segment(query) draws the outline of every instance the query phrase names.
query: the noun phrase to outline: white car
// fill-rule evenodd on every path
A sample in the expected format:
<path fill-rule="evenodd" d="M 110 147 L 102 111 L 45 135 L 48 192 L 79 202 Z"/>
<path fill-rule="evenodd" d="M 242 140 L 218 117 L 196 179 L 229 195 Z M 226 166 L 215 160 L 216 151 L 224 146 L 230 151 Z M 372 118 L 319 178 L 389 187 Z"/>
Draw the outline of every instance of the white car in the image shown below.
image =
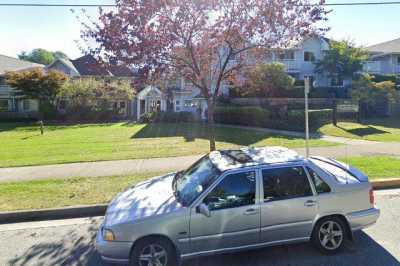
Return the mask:
<path fill-rule="evenodd" d="M 237 251 L 276 245 L 310 241 L 324 253 L 334 253 L 341 249 L 346 238 L 351 239 L 352 233 L 375 223 L 381 213 L 374 205 L 373 191 L 367 177 L 359 171 L 347 165 L 337 161 L 320 157 L 304 158 L 285 148 L 277 147 L 249 148 L 237 150 L 216 151 L 204 156 L 185 171 L 154 178 L 139 184 L 124 191 L 113 200 L 108 208 L 104 222 L 97 235 L 96 246 L 103 259 L 110 262 L 144 266 L 169 266 L 177 264 L 182 259 L 205 255 Z"/>

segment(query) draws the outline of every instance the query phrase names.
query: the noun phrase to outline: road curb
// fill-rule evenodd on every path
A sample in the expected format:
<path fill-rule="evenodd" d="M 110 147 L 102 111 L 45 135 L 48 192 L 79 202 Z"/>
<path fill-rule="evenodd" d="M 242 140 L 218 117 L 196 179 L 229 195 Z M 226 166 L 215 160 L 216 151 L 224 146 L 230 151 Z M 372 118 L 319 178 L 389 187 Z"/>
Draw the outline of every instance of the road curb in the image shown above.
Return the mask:
<path fill-rule="evenodd" d="M 22 222 L 39 221 L 50 220 L 63 219 L 78 218 L 98 216 L 102 216 L 105 214 L 108 204 L 99 204 L 97 205 L 73 206 L 71 207 L 59 208 L 36 210 L 20 211 L 4 212 L 0 212 L 0 224 L 15 223 Z M 390 179 L 386 179 L 377 181 L 370 181 L 374 189 L 378 190 L 396 188 L 400 188 L 400 178 L 394 178 Z"/>
<path fill-rule="evenodd" d="M 100 204 L 98 205 L 72 206 L 73 207 L 57 208 L 36 210 L 20 211 L 4 212 L 0 212 L 0 224 L 14 223 L 25 222 L 37 221 L 52 220 L 62 219 L 77 218 L 98 216 L 102 216 L 105 214 L 108 204 Z"/>
<path fill-rule="evenodd" d="M 384 179 L 372 181 L 371 182 L 372 185 L 375 190 L 387 189 L 396 188 L 400 188 L 400 178 L 392 178 L 388 179 Z"/>

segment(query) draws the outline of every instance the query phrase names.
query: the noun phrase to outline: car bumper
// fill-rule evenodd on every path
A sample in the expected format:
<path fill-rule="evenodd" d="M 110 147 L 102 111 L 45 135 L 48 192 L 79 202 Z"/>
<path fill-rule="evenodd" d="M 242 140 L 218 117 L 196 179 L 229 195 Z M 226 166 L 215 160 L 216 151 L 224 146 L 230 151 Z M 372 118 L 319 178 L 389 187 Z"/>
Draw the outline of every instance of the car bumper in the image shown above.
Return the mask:
<path fill-rule="evenodd" d="M 102 228 L 101 226 L 97 234 L 95 244 L 96 249 L 101 256 L 102 259 L 107 262 L 119 264 L 125 264 L 129 263 L 129 257 L 132 245 L 132 242 L 119 242 L 115 241 L 111 242 L 109 241 L 105 241 L 102 237 Z"/>
<path fill-rule="evenodd" d="M 365 210 L 349 213 L 347 216 L 352 232 L 353 231 L 359 230 L 375 224 L 380 215 L 380 210 L 376 208 L 373 208 Z"/>

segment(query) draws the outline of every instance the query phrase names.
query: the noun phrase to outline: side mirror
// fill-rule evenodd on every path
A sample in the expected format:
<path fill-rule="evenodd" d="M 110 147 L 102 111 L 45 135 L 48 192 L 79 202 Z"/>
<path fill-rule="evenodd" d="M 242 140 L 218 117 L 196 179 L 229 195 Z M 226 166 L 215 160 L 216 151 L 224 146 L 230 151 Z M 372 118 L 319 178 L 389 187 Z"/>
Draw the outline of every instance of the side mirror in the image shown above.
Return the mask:
<path fill-rule="evenodd" d="M 204 215 L 207 217 L 210 217 L 211 215 L 210 211 L 207 205 L 203 203 L 200 204 L 200 205 L 196 207 L 196 212 Z"/>

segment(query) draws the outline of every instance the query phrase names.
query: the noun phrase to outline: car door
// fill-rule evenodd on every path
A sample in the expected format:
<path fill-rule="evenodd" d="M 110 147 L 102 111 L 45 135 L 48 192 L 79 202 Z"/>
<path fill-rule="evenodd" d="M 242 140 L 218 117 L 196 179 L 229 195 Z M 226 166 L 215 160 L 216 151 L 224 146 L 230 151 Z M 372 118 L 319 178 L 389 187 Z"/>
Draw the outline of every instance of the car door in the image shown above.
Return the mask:
<path fill-rule="evenodd" d="M 260 218 L 259 199 L 259 181 L 254 170 L 249 171 L 241 171 L 225 175 L 216 186 L 212 188 L 208 194 L 195 205 L 204 204 L 209 208 L 209 217 L 198 212 L 198 207 L 191 208 L 190 231 L 190 240 L 192 253 L 200 253 L 221 251 L 225 249 L 236 248 L 259 243 Z"/>
<path fill-rule="evenodd" d="M 313 222 L 317 214 L 317 201 L 308 177 L 303 166 L 298 165 L 279 167 L 261 169 L 262 182 L 261 217 L 261 230 L 260 237 L 262 243 L 270 242 L 289 241 L 304 240 L 311 236 Z"/>

